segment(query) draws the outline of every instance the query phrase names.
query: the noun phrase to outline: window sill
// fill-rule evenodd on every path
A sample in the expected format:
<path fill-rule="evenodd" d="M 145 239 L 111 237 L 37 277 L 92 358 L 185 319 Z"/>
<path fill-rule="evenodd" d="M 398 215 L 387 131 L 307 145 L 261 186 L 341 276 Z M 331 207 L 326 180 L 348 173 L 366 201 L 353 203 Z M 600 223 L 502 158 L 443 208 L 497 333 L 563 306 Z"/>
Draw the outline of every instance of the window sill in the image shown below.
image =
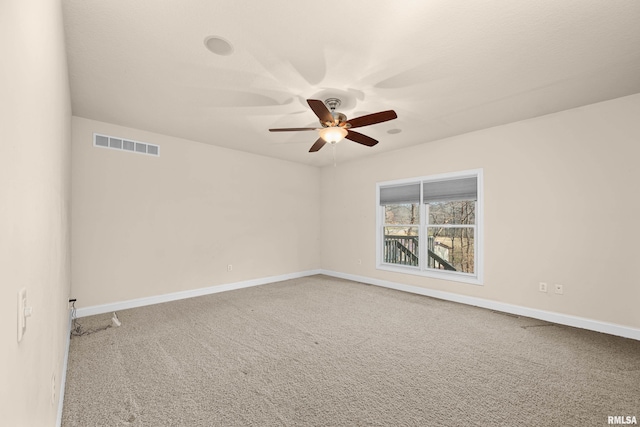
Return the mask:
<path fill-rule="evenodd" d="M 377 269 L 387 271 L 431 278 L 477 285 L 483 285 L 482 279 L 477 276 L 464 273 L 450 272 L 443 272 L 432 270 L 423 270 L 418 267 L 397 265 L 382 263 L 376 266 Z"/>

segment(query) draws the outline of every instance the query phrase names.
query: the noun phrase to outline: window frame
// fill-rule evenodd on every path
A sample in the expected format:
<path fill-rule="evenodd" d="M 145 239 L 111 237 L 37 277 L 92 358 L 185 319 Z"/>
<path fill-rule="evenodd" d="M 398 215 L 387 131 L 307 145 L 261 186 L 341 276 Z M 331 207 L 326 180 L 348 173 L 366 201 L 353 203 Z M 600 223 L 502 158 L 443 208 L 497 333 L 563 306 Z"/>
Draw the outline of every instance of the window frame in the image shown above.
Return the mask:
<path fill-rule="evenodd" d="M 406 179 L 381 182 L 376 183 L 376 269 L 381 270 L 414 275 L 450 281 L 479 285 L 483 285 L 484 261 L 484 229 L 483 225 L 484 219 L 483 168 L 438 174 Z M 427 267 L 426 245 L 429 226 L 426 205 L 423 201 L 423 183 L 428 182 L 467 178 L 477 178 L 477 197 L 475 210 L 474 261 L 474 274 L 452 271 L 431 269 Z M 387 225 L 385 219 L 385 207 L 380 204 L 380 194 L 383 187 L 404 185 L 420 183 L 420 195 L 419 210 L 420 221 L 418 225 L 419 255 L 418 266 L 411 266 L 383 262 L 384 240 L 384 230 Z"/>

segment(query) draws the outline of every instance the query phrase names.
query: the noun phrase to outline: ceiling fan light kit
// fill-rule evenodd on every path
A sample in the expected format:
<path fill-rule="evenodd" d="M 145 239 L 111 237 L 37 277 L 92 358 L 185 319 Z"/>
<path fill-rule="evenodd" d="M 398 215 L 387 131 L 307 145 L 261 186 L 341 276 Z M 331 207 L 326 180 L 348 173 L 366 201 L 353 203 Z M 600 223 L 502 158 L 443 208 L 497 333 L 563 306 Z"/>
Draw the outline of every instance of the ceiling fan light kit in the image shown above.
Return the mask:
<path fill-rule="evenodd" d="M 394 110 L 389 110 L 358 117 L 347 121 L 347 116 L 334 110 L 341 105 L 341 100 L 337 98 L 329 98 L 324 101 L 313 99 L 308 99 L 307 102 L 314 113 L 318 117 L 321 127 L 319 128 L 286 128 L 268 129 L 272 132 L 302 131 L 315 130 L 319 132 L 319 137 L 308 152 L 315 152 L 320 150 L 327 142 L 334 145 L 345 138 L 360 144 L 371 147 L 377 144 L 378 141 L 361 133 L 350 130 L 353 128 L 371 125 L 398 118 Z"/>
<path fill-rule="evenodd" d="M 322 139 L 326 142 L 333 144 L 339 142 L 344 139 L 348 132 L 345 128 L 337 126 L 333 126 L 329 127 L 326 127 L 319 130 L 319 134 Z"/>

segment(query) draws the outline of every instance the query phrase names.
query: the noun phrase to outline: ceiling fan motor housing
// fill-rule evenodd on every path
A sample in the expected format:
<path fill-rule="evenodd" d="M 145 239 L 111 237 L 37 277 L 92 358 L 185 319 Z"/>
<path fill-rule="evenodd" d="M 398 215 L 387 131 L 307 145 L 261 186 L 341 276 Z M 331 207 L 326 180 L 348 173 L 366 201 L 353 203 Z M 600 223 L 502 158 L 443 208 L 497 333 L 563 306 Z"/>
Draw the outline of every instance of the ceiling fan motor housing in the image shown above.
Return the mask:
<path fill-rule="evenodd" d="M 329 108 L 330 112 L 334 119 L 334 123 L 321 122 L 322 127 L 338 126 L 344 123 L 344 127 L 350 127 L 346 124 L 347 116 L 344 114 L 334 110 L 339 107 L 342 103 L 340 99 L 336 98 L 327 98 L 324 102 L 327 107 Z"/>

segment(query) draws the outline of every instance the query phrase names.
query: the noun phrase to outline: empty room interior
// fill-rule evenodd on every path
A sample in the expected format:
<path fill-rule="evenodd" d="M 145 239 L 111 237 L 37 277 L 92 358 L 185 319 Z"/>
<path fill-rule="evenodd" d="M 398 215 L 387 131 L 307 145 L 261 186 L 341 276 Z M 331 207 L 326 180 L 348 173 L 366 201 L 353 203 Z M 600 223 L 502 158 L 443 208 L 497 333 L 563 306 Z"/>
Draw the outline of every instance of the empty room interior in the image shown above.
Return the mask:
<path fill-rule="evenodd" d="M 116 0 L 3 0 L 0 4 L 1 87 L 0 98 L 0 279 L 3 346 L 0 419 L 9 426 L 164 425 L 587 425 L 636 424 L 640 411 L 640 231 L 637 225 L 640 142 L 640 1 L 564 1 L 410 2 L 356 1 L 322 5 L 305 0 L 256 2 Z"/>

